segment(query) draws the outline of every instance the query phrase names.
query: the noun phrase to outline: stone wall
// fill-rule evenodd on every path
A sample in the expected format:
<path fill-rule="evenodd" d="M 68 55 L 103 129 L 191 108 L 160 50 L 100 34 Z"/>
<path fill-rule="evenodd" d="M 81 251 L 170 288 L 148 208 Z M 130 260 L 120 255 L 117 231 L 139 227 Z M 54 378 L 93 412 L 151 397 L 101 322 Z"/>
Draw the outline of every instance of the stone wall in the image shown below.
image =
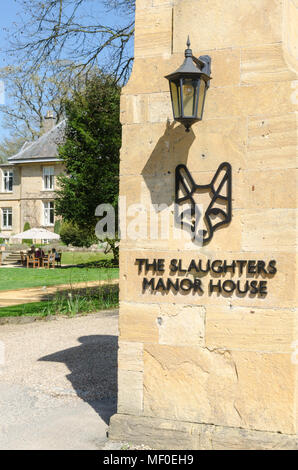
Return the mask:
<path fill-rule="evenodd" d="M 162 218 L 169 214 L 170 229 L 174 226 L 175 169 L 178 164 L 186 164 L 196 182 L 207 185 L 222 161 L 232 165 L 232 222 L 216 232 L 208 245 L 199 247 L 187 240 L 176 240 L 171 229 L 168 239 L 151 239 L 142 235 L 133 240 L 127 238 L 121 241 L 120 260 L 120 329 L 118 414 L 111 419 L 110 438 L 122 439 L 128 431 L 131 440 L 151 443 L 162 448 L 293 448 L 297 440 L 297 363 L 294 349 L 298 339 L 297 316 L 295 309 L 295 236 L 297 123 L 295 113 L 297 98 L 295 69 L 297 3 L 293 0 L 229 0 L 225 2 L 217 0 L 137 0 L 136 19 L 135 60 L 132 75 L 122 93 L 121 120 L 123 127 L 120 192 L 128 205 L 140 202 L 150 211 Z M 275 261 L 276 274 L 251 273 L 239 277 L 231 272 L 203 274 L 204 291 L 192 293 L 142 289 L 142 278 L 167 278 L 167 272 L 140 273 L 135 259 L 162 259 L 167 270 L 172 259 L 180 259 L 185 268 L 193 260 L 226 260 L 229 265 L 235 260 Z M 181 64 L 188 33 L 195 56 L 209 54 L 212 59 L 212 82 L 207 94 L 203 121 L 194 125 L 189 133 L 172 120 L 171 102 L 165 75 L 172 72 Z M 207 288 L 209 281 L 228 280 L 267 280 L 266 295 L 209 292 Z M 126 226 L 134 219 L 132 213 L 126 218 Z M 157 214 L 156 204 L 165 204 Z M 177 273 L 182 278 L 193 274 Z"/>

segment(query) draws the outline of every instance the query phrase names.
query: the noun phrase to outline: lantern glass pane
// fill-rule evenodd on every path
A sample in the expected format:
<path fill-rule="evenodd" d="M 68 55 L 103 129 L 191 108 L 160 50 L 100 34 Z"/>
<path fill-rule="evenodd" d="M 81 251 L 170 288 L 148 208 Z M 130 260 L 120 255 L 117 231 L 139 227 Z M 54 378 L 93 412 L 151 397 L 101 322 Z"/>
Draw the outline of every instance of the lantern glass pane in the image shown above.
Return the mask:
<path fill-rule="evenodd" d="M 175 82 L 171 81 L 170 83 L 172 99 L 173 109 L 174 114 L 174 118 L 176 118 L 180 117 L 181 113 L 180 93 L 179 87 Z"/>
<path fill-rule="evenodd" d="M 201 79 L 199 84 L 199 88 L 198 105 L 198 118 L 201 119 L 202 119 L 203 108 L 204 104 L 205 91 L 206 87 L 206 82 L 202 79 Z"/>
<path fill-rule="evenodd" d="M 192 79 L 184 79 L 183 84 L 183 112 L 184 116 L 193 116 L 194 112 L 194 102 L 195 92 L 194 83 Z"/>

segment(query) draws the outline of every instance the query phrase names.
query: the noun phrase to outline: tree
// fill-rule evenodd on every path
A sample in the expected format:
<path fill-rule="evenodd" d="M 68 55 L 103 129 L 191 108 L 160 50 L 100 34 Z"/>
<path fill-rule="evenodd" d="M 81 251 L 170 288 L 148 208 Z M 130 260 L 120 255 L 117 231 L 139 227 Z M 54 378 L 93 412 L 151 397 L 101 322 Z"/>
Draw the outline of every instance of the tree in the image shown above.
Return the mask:
<path fill-rule="evenodd" d="M 5 137 L 0 144 L 0 163 L 5 163 L 7 160 L 7 158 L 19 152 L 25 143 L 28 139 L 25 136 L 21 136 L 16 133 L 14 133 L 9 137 Z"/>
<path fill-rule="evenodd" d="M 3 149 L 7 148 L 7 153 L 10 153 L 11 142 L 15 141 L 17 148 L 20 143 L 37 139 L 43 133 L 43 128 L 44 116 L 49 109 L 54 113 L 57 124 L 63 116 L 63 106 L 64 100 L 68 98 L 74 90 L 79 90 L 83 85 L 86 78 L 83 74 L 79 75 L 71 69 L 65 69 L 59 62 L 49 70 L 49 66 L 46 71 L 33 72 L 28 75 L 24 71 L 27 67 L 5 67 L 0 70 L 0 79 L 6 83 L 7 96 L 6 105 L 0 107 L 0 111 L 4 117 L 3 127 L 10 130 L 11 135 L 7 140 L 2 142 Z"/>
<path fill-rule="evenodd" d="M 23 13 L 18 24 L 10 35 L 11 52 L 18 55 L 22 63 L 27 63 L 26 70 L 35 71 L 40 68 L 44 69 L 49 65 L 65 59 L 70 60 L 75 63 L 78 70 L 90 70 L 97 64 L 103 71 L 105 64 L 113 75 L 119 81 L 125 81 L 128 77 L 133 57 L 130 48 L 131 42 L 134 32 L 134 18 L 135 0 L 104 0 L 98 4 L 92 3 L 88 0 L 18 0 Z M 112 26 L 104 24 L 101 20 L 103 14 L 100 7 L 105 7 L 106 11 L 113 11 L 113 17 L 116 24 Z"/>
<path fill-rule="evenodd" d="M 98 220 L 94 213 L 98 204 L 107 203 L 112 204 L 116 209 L 119 189 L 119 152 L 121 144 L 121 126 L 119 120 L 120 87 L 116 85 L 113 78 L 102 74 L 92 76 L 87 83 L 83 92 L 76 92 L 72 99 L 65 101 L 65 112 L 67 119 L 65 142 L 59 149 L 59 155 L 65 164 L 66 174 L 59 177 L 59 189 L 57 193 L 56 206 L 56 214 L 61 216 L 65 221 L 74 223 L 80 230 L 86 230 L 94 236 L 96 224 Z M 110 240 L 115 257 L 117 257 L 115 241 Z"/>

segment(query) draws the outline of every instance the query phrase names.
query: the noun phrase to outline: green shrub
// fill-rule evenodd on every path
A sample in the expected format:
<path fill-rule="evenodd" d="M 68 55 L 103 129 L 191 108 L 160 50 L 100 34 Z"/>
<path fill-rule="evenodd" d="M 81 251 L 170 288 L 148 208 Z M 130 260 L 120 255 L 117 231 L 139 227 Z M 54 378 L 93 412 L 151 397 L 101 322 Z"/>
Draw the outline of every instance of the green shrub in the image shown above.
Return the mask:
<path fill-rule="evenodd" d="M 90 247 L 96 240 L 95 233 L 93 236 L 88 230 L 80 229 L 74 224 L 69 222 L 63 222 L 60 231 L 60 235 L 62 242 L 68 245 L 72 245 L 78 247 Z"/>
<path fill-rule="evenodd" d="M 23 230 L 24 231 L 30 230 L 31 227 L 29 222 L 25 222 Z M 23 239 L 23 242 L 26 244 L 31 246 L 33 244 L 33 240 L 31 239 Z"/>
<path fill-rule="evenodd" d="M 61 219 L 60 221 L 59 219 L 55 221 L 54 230 L 54 231 L 56 234 L 60 234 L 61 228 Z"/>

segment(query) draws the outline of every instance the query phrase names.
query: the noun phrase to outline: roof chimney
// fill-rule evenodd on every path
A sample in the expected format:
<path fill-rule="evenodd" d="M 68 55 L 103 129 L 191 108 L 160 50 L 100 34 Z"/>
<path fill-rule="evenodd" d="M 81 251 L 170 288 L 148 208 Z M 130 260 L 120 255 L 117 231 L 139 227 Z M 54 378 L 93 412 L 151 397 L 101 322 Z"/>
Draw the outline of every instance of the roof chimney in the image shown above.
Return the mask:
<path fill-rule="evenodd" d="M 45 117 L 44 118 L 42 126 L 42 133 L 44 134 L 48 132 L 55 126 L 56 122 L 56 120 L 54 116 L 52 111 L 48 110 L 48 111 Z"/>

